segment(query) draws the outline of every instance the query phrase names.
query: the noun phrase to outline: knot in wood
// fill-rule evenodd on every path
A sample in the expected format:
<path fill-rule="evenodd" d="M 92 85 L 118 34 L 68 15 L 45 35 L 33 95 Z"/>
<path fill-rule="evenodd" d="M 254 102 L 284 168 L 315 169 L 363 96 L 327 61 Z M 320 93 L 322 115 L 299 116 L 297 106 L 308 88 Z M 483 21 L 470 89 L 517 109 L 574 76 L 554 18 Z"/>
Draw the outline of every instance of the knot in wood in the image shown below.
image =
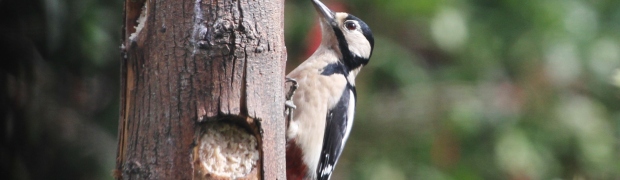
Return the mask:
<path fill-rule="evenodd" d="M 217 34 L 229 33 L 233 31 L 234 27 L 233 28 L 233 23 L 227 20 L 220 19 L 216 21 L 213 27 L 217 36 Z"/>

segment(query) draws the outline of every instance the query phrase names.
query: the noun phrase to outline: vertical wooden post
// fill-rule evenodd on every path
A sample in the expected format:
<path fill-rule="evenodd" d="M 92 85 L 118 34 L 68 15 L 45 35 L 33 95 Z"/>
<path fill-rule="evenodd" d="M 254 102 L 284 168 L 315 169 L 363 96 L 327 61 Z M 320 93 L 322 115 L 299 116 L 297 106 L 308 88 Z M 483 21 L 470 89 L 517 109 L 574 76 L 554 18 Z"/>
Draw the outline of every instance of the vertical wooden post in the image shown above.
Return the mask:
<path fill-rule="evenodd" d="M 123 34 L 122 90 L 116 177 L 118 179 L 285 179 L 284 132 L 284 70 L 286 58 L 283 30 L 284 0 L 192 0 L 176 1 L 154 0 L 126 0 Z"/>

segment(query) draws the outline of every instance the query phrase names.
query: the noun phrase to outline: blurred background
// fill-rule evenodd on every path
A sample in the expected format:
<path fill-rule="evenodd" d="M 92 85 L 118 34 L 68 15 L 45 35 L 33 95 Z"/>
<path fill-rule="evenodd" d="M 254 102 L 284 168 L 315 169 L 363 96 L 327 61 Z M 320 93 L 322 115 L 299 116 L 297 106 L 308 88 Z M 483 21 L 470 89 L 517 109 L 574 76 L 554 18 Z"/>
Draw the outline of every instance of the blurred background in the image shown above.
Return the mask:
<path fill-rule="evenodd" d="M 375 36 L 375 50 L 370 62 L 357 79 L 359 100 L 352 134 L 332 179 L 388 180 L 426 179 L 620 179 L 620 38 L 620 0 L 323 0 L 329 7 L 338 11 L 347 11 L 363 19 L 372 29 Z M 0 174 L 11 179 L 112 179 L 111 172 L 115 164 L 119 90 L 119 52 L 123 0 L 0 0 L 0 48 L 1 56 L 0 90 L 2 123 L 0 127 Z M 309 56 L 320 41 L 315 12 L 308 0 L 286 0 L 285 28 L 289 71 Z"/>

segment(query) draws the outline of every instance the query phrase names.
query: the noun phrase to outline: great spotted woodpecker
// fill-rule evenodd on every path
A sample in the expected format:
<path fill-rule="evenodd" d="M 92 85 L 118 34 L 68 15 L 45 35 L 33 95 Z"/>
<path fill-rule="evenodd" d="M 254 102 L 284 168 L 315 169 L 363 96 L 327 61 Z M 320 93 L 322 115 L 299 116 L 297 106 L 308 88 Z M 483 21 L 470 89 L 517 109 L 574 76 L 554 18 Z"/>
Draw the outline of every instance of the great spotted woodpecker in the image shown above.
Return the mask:
<path fill-rule="evenodd" d="M 360 19 L 347 13 L 339 12 L 333 12 L 318 0 L 311 0 L 320 17 L 322 40 L 320 45 L 314 54 L 288 74 L 287 78 L 295 83 L 297 88 L 291 96 L 293 104 L 288 103 L 287 107 L 292 111 L 288 122 L 286 135 L 287 141 L 286 147 L 287 175 L 287 180 L 329 180 L 336 164 L 342 152 L 352 127 L 356 100 L 355 78 L 363 66 L 369 62 L 374 46 L 374 39 L 368 25 Z"/>

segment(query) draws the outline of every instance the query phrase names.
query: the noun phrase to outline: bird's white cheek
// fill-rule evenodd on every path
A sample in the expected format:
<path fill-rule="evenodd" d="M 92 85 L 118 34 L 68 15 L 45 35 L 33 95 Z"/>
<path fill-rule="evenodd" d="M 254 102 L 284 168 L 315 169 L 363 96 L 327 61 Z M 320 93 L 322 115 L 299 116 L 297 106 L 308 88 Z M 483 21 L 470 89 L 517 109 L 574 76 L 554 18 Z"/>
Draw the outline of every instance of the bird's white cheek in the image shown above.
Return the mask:
<path fill-rule="evenodd" d="M 355 34 L 353 35 L 348 35 L 347 37 L 349 48 L 350 51 L 360 57 L 367 58 L 369 58 L 371 52 L 371 48 L 370 44 L 363 35 Z"/>

